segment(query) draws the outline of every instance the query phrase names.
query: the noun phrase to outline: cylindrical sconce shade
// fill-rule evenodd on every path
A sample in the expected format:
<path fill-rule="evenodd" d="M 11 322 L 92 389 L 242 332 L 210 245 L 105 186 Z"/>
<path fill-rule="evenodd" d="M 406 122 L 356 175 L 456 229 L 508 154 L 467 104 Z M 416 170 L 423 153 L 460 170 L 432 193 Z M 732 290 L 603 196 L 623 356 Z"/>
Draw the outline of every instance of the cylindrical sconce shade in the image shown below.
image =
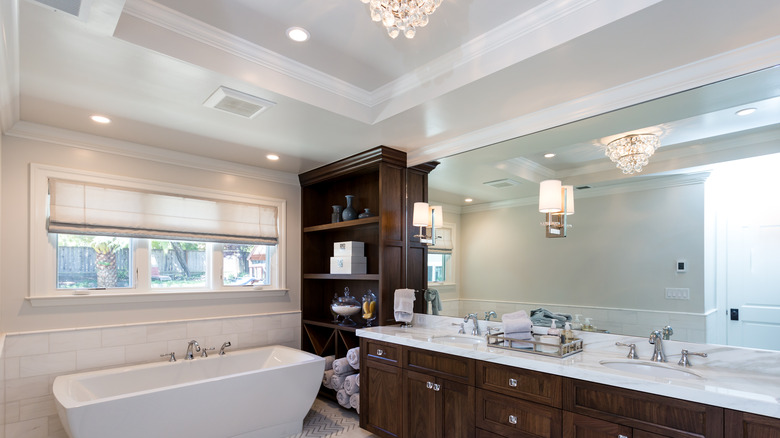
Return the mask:
<path fill-rule="evenodd" d="M 565 206 L 565 213 L 568 215 L 574 214 L 574 197 L 573 195 L 574 189 L 572 185 L 566 185 L 562 187 L 562 199 L 564 199 L 563 196 L 565 196 L 566 203 Z M 562 205 L 562 210 L 564 209 Z"/>
<path fill-rule="evenodd" d="M 434 219 L 435 223 L 433 224 L 430 223 L 431 218 L 429 214 L 428 220 L 429 222 L 428 224 L 429 226 L 433 225 L 437 228 L 443 227 L 443 210 L 442 206 L 431 206 L 430 208 L 434 213 Z"/>
<path fill-rule="evenodd" d="M 429 226 L 430 216 L 429 207 L 428 203 L 422 202 L 414 202 L 413 219 L 413 226 L 424 227 Z"/>
<path fill-rule="evenodd" d="M 562 190 L 561 181 L 557 180 L 545 180 L 540 183 L 539 206 L 539 212 L 544 213 L 554 213 L 562 211 Z"/>

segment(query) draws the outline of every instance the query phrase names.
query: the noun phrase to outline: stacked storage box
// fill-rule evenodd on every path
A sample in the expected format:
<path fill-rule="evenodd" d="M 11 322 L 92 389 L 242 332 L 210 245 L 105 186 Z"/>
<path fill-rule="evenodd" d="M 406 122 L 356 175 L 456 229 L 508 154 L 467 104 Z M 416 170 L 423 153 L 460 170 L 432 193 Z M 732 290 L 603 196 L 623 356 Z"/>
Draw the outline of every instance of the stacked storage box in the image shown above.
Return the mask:
<path fill-rule="evenodd" d="M 334 256 L 330 258 L 330 274 L 367 274 L 367 267 L 366 258 L 364 255 L 364 243 L 355 241 L 348 241 L 344 242 L 334 242 Z"/>

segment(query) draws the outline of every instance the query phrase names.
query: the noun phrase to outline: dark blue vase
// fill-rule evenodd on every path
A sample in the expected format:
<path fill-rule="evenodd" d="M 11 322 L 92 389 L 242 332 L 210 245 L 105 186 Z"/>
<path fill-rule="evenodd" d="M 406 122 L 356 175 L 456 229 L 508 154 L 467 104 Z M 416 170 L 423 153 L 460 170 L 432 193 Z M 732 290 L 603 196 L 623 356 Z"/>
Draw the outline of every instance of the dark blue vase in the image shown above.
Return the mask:
<path fill-rule="evenodd" d="M 342 213 L 342 217 L 344 221 L 352 220 L 357 218 L 357 214 L 356 210 L 352 207 L 352 203 L 354 196 L 352 195 L 345 195 L 347 204 Z"/>

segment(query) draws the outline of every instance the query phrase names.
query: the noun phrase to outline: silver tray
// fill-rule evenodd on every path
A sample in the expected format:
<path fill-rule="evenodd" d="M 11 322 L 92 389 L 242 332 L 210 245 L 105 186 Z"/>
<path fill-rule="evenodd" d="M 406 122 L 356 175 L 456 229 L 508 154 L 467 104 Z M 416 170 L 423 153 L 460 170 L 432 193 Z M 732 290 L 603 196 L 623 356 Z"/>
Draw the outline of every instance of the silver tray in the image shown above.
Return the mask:
<path fill-rule="evenodd" d="M 579 353 L 583 351 L 583 341 L 579 338 L 575 338 L 572 342 L 557 345 L 544 343 L 534 340 L 522 340 L 505 336 L 504 333 L 487 334 L 487 343 L 489 348 L 496 348 L 519 352 L 539 355 L 558 358 L 564 358 Z M 515 345 L 529 345 L 533 348 L 521 348 Z M 554 347 L 555 351 L 542 351 L 542 348 L 552 350 Z"/>

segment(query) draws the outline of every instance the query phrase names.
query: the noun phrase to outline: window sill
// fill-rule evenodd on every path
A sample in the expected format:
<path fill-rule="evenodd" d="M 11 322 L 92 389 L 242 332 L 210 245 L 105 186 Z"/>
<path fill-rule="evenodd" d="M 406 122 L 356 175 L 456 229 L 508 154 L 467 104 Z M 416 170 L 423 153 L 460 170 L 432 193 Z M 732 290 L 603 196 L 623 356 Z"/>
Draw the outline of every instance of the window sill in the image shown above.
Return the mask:
<path fill-rule="evenodd" d="M 452 282 L 429 282 L 428 284 L 429 288 L 431 286 L 437 286 L 441 287 L 446 286 L 456 286 L 456 283 Z"/>
<path fill-rule="evenodd" d="M 228 299 L 263 298 L 284 296 L 288 293 L 288 289 L 249 289 L 251 290 L 225 291 L 173 292 L 123 293 L 106 293 L 102 291 L 91 291 L 91 293 L 80 295 L 56 295 L 25 297 L 33 307 L 45 307 L 102 304 L 116 304 L 157 302 Z"/>

